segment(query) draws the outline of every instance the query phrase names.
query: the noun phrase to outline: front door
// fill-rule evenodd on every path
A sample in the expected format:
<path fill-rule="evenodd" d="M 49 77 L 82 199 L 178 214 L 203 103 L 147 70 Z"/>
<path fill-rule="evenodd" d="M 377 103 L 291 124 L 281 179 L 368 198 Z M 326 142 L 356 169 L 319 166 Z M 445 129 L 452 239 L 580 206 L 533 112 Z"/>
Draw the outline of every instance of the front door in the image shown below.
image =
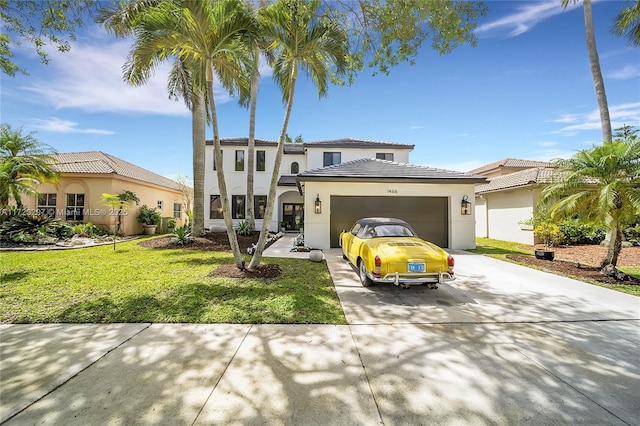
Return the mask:
<path fill-rule="evenodd" d="M 295 230 L 299 229 L 299 225 L 303 222 L 304 218 L 304 205 L 301 203 L 283 203 L 283 217 L 282 221 L 287 223 L 286 228 L 288 230 Z"/>

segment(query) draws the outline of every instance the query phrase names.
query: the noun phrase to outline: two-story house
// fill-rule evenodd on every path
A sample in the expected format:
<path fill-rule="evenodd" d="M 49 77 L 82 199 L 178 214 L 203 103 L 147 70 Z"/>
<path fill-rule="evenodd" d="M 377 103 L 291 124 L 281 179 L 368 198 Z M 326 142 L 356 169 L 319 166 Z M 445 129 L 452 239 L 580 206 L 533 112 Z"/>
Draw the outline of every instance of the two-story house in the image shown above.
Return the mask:
<path fill-rule="evenodd" d="M 350 139 L 340 139 L 285 145 L 283 161 L 280 168 L 274 215 L 268 229 L 276 231 L 283 222 L 289 230 L 303 226 L 306 245 L 314 248 L 325 249 L 338 246 L 339 232 L 349 228 L 358 219 L 369 216 L 401 218 L 409 222 L 420 236 L 441 246 L 453 249 L 475 248 L 475 226 L 473 210 L 468 203 L 473 200 L 475 184 L 484 182 L 486 178 L 476 175 L 409 164 L 409 154 L 415 145 Z M 234 222 L 238 223 L 246 219 L 247 138 L 221 139 L 222 159 Z M 257 139 L 255 145 L 254 205 L 257 230 L 266 225 L 262 221 L 277 148 L 277 142 Z M 205 206 L 205 227 L 215 230 L 225 230 L 215 167 L 213 141 L 207 141 L 205 194 L 209 199 Z"/>

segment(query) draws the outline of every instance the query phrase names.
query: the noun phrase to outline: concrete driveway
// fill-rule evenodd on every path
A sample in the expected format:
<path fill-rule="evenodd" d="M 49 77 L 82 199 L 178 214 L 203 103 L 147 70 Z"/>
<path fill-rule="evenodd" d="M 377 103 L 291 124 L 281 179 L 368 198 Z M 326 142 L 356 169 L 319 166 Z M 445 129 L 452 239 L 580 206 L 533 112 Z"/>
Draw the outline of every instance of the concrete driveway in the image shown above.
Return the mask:
<path fill-rule="evenodd" d="M 281 425 L 522 424 L 544 425 L 555 424 L 639 425 L 640 365 L 639 354 L 640 299 L 634 297 L 468 253 L 455 253 L 457 281 L 432 291 L 420 286 L 404 290 L 391 286 L 360 287 L 356 273 L 342 259 L 338 249 L 324 253 L 350 325 L 120 324 L 96 324 L 0 325 L 0 425 L 40 424 L 79 425 L 125 424 L 210 425 Z"/>
<path fill-rule="evenodd" d="M 390 285 L 361 286 L 354 268 L 343 260 L 339 249 L 325 254 L 334 282 L 385 424 L 640 424 L 640 298 L 466 252 L 454 252 L 457 280 L 433 290 L 420 286 L 403 289 Z"/>

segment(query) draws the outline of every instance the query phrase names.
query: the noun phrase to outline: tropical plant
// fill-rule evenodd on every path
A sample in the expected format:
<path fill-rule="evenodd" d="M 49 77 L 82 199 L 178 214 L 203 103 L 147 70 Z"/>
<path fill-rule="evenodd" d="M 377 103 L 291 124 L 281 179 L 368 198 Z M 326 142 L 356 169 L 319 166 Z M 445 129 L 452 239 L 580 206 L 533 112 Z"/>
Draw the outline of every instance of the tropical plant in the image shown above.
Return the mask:
<path fill-rule="evenodd" d="M 6 207 L 12 198 L 18 207 L 22 207 L 21 194 L 37 195 L 36 186 L 44 182 L 56 182 L 58 174 L 53 167 L 53 159 L 51 155 L 55 152 L 52 148 L 40 142 L 30 134 L 22 135 L 22 128 L 15 132 L 9 124 L 0 124 L 0 207 Z"/>
<path fill-rule="evenodd" d="M 18 216 L 14 216 L 0 226 L 0 235 L 5 239 L 20 241 L 36 241 L 44 238 L 55 237 L 57 228 L 61 225 L 58 219 L 52 218 L 46 215 L 30 214 L 23 214 Z"/>
<path fill-rule="evenodd" d="M 175 243 L 182 246 L 188 244 L 193 241 L 191 237 L 192 233 L 190 227 L 186 225 L 176 228 L 173 232 L 175 239 Z"/>
<path fill-rule="evenodd" d="M 560 243 L 568 245 L 593 244 L 599 244 L 606 238 L 606 229 L 602 226 L 594 222 L 590 222 L 577 218 L 571 218 L 562 221 L 559 225 L 559 230 L 563 237 Z"/>
<path fill-rule="evenodd" d="M 578 213 L 586 220 L 600 221 L 606 224 L 610 234 L 610 241 L 607 254 L 601 266 L 611 272 L 610 264 L 615 269 L 622 246 L 622 231 L 625 224 L 630 222 L 640 211 L 640 140 L 635 136 L 635 132 L 622 133 L 625 139 L 604 143 L 591 149 L 578 151 L 572 158 L 565 160 L 555 160 L 556 169 L 549 183 L 542 191 L 541 203 L 548 205 L 551 217 L 568 216 Z"/>
<path fill-rule="evenodd" d="M 139 199 L 136 194 L 130 191 L 125 191 L 120 194 L 113 194 L 103 193 L 102 196 L 101 202 L 110 207 L 110 214 L 114 217 L 113 236 L 113 248 L 116 249 L 116 237 L 121 231 L 121 219 L 124 207 L 132 202 L 139 203 Z"/>
<path fill-rule="evenodd" d="M 590 66 L 598 104 L 602 129 L 603 141 L 608 142 L 612 141 L 612 130 L 610 117 L 604 82 L 602 75 L 596 43 L 593 24 L 591 0 L 582 0 L 583 4 L 586 38 L 587 47 Z M 561 0 L 562 7 L 566 9 L 569 3 L 576 3 L 580 0 Z"/>
<path fill-rule="evenodd" d="M 611 31 L 614 35 L 626 37 L 632 46 L 636 47 L 640 46 L 640 1 L 637 0 L 634 2 L 630 0 L 631 5 L 619 13 L 615 19 L 614 24 L 611 29 Z"/>
<path fill-rule="evenodd" d="M 146 205 L 142 205 L 139 210 L 138 221 L 144 225 L 159 225 L 161 218 L 161 214 L 157 209 L 151 208 Z"/>
<path fill-rule="evenodd" d="M 238 223 L 236 230 L 237 235 L 251 235 L 254 229 L 250 223 L 250 222 L 245 220 Z"/>
<path fill-rule="evenodd" d="M 226 229 L 236 264 L 240 269 L 244 263 L 233 227 L 229 198 L 224 175 L 221 165 L 221 153 L 219 131 L 213 89 L 213 80 L 215 74 L 224 88 L 232 93 L 239 92 L 241 103 L 247 100 L 249 90 L 248 80 L 244 71 L 248 59 L 247 46 L 241 42 L 243 37 L 254 29 L 254 20 L 249 12 L 245 3 L 240 0 L 224 0 L 215 2 L 204 1 L 162 2 L 147 9 L 135 22 L 135 43 L 125 66 L 125 77 L 131 84 L 143 84 L 148 78 L 151 72 L 160 61 L 176 56 L 189 72 L 195 93 L 206 93 L 212 123 L 214 140 L 214 149 L 217 166 L 218 184 Z M 196 202 L 199 196 L 198 189 L 194 187 Z M 200 179 L 194 174 L 194 183 Z"/>
<path fill-rule="evenodd" d="M 327 94 L 330 73 L 337 76 L 346 75 L 347 69 L 348 42 L 345 32 L 329 21 L 324 21 L 318 17 L 319 1 L 279 0 L 273 4 L 261 9 L 259 13 L 263 34 L 268 43 L 268 49 L 273 58 L 273 77 L 281 89 L 283 102 L 286 106 L 284 120 L 280 133 L 263 223 L 270 224 L 275 204 L 277 184 L 282 160 L 288 125 L 291 113 L 299 70 L 301 69 L 307 72 L 316 86 L 321 97 Z M 268 232 L 268 226 L 263 226 L 249 268 L 255 268 L 260 264 Z"/>

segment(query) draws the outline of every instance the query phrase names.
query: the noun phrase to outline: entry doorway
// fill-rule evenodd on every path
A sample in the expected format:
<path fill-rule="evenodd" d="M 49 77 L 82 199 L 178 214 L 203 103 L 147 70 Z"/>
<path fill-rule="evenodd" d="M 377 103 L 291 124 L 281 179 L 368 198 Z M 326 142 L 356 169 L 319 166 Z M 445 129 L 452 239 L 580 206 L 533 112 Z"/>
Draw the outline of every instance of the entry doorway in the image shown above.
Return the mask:
<path fill-rule="evenodd" d="M 283 203 L 283 216 L 282 221 L 286 223 L 285 230 L 295 230 L 299 229 L 299 225 L 303 223 L 304 219 L 304 203 Z"/>

